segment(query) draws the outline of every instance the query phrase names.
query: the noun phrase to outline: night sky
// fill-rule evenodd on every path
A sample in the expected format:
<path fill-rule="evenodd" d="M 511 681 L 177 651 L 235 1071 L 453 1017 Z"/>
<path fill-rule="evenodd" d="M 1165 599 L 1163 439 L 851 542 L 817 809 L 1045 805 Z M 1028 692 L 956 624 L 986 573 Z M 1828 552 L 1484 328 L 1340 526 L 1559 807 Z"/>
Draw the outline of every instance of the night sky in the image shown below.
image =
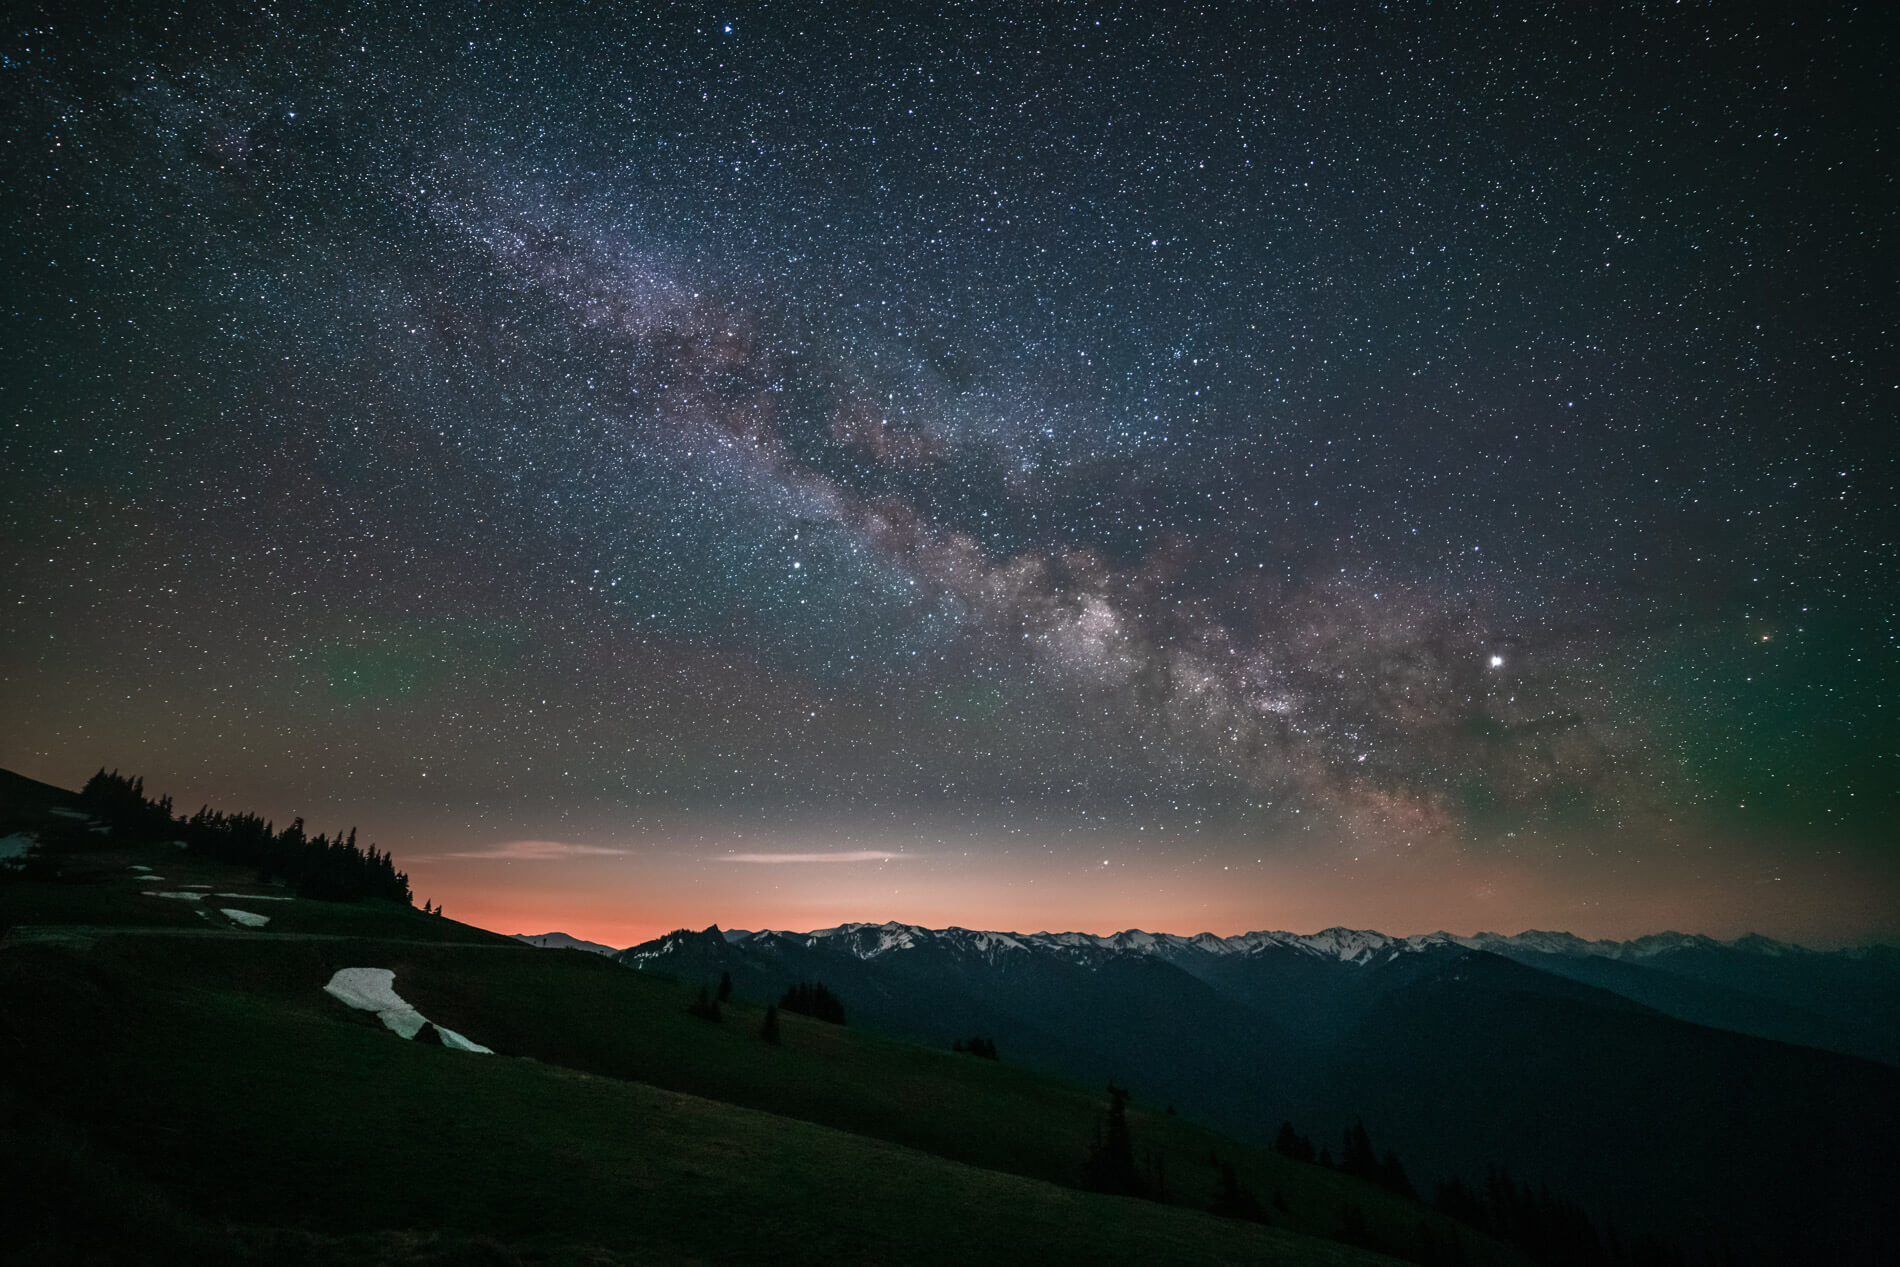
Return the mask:
<path fill-rule="evenodd" d="M 178 801 L 363 829 L 454 915 L 509 932 L 557 928 L 621 945 L 679 925 L 813 928 L 853 919 L 1023 929 L 1317 929 L 1764 933 L 1825 945 L 1900 934 L 1900 627 L 1896 623 L 1896 43 L 1878 5 L 1129 5 L 653 7 L 235 6 L 23 12 L 3 32 L 6 288 L 0 303 L 0 765 L 71 786 L 116 765 Z"/>

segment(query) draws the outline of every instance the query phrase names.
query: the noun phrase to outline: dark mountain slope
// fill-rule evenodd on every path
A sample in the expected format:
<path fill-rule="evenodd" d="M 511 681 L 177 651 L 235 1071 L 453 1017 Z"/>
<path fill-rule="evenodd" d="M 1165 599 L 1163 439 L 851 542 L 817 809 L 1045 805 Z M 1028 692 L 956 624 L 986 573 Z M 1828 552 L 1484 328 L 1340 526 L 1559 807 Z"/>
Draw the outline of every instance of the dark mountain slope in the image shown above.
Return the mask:
<path fill-rule="evenodd" d="M 1733 951 L 1696 952 L 1633 962 L 1596 957 L 1514 952 L 1510 957 L 1539 970 L 1604 988 L 1678 1019 L 1749 1035 L 1900 1065 L 1900 972 L 1890 973 L 1879 960 L 1855 963 L 1807 954 L 1795 965 L 1738 963 Z"/>
<path fill-rule="evenodd" d="M 1339 1043 L 1306 1097 L 1305 1118 L 1323 1126 L 1362 1116 L 1373 1134 L 1423 1171 L 1479 1177 L 1495 1163 L 1609 1215 L 1625 1230 L 1654 1230 L 1691 1245 L 1733 1248 L 1758 1261 L 1876 1262 L 1896 1232 L 1889 1199 L 1900 1178 L 1900 1077 L 1876 1064 L 1684 1023 L 1588 988 L 1550 989 L 1551 976 L 1474 953 L 1391 992 Z"/>
<path fill-rule="evenodd" d="M 1604 964 L 1607 980 L 1647 982 L 1653 992 L 1696 983 L 1647 966 L 1674 955 L 1759 953 L 1672 934 L 1628 944 L 1588 943 L 1553 933 L 1490 941 L 1501 953 L 1472 950 L 1450 937 L 1395 940 L 1337 929 L 1305 937 L 1267 933 L 1232 939 L 989 934 L 888 925 L 728 938 L 713 931 L 631 949 L 620 958 L 638 967 L 714 977 L 719 970 L 768 993 L 793 979 L 822 979 L 842 996 L 856 1020 L 932 1042 L 979 1033 L 994 1037 L 1008 1058 L 1094 1081 L 1110 1070 L 1146 1094 L 1242 1138 L 1263 1139 L 1282 1115 L 1325 1142 L 1362 1114 L 1380 1146 L 1396 1149 L 1421 1185 L 1451 1175 L 1478 1184 L 1499 1164 L 1634 1231 L 1653 1231 L 1698 1253 L 1737 1249 L 1761 1262 L 1822 1250 L 1839 1261 L 1866 1261 L 1886 1184 L 1900 1186 L 1894 1146 L 1900 1073 L 1852 1058 L 1690 1024 L 1617 992 L 1533 964 Z"/>
<path fill-rule="evenodd" d="M 1250 1136 L 1261 1137 L 1294 1072 L 1279 1054 L 1295 1046 L 1283 1029 L 1253 1009 L 1237 1008 L 1206 983 L 1154 957 L 1117 951 L 1076 959 L 997 944 L 974 946 L 965 938 L 926 939 L 897 953 L 873 953 L 879 934 L 811 939 L 764 934 L 732 944 L 715 928 L 698 933 L 682 932 L 623 953 L 621 961 L 650 962 L 686 982 L 712 982 L 729 970 L 740 995 L 771 1001 L 796 981 L 821 981 L 846 1001 L 851 1020 L 944 1047 L 974 1035 L 997 1036 L 1006 1057 L 1097 1085 L 1112 1081 L 1132 1086 L 1150 1102 L 1172 1103 L 1199 1119 L 1248 1123 Z M 662 957 L 642 961 L 635 952 Z"/>

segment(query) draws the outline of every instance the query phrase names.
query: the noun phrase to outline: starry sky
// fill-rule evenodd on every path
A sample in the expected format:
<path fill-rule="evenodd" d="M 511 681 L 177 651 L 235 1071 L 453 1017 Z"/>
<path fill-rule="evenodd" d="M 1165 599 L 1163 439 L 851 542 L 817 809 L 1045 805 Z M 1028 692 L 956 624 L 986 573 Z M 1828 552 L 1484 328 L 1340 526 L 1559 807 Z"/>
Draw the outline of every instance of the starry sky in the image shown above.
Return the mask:
<path fill-rule="evenodd" d="M 622 945 L 679 925 L 806 928 L 884 918 L 988 928 L 1314 929 L 1765 933 L 1825 945 L 1900 935 L 1900 630 L 1896 626 L 1896 45 L 1877 5 L 570 5 L 129 5 L 24 9 L 0 35 L 8 286 L 0 308 L 0 765 L 74 787 L 102 763 L 197 804 L 363 829 L 454 915 L 511 932 L 557 928 Z"/>

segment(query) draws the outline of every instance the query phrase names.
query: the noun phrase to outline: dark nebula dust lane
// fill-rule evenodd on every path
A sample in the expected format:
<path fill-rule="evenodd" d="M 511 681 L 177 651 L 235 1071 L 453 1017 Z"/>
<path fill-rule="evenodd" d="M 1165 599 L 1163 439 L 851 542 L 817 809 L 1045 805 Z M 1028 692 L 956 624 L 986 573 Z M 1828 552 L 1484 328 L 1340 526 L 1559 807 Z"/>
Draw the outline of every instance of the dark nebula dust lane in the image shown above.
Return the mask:
<path fill-rule="evenodd" d="M 458 912 L 614 939 L 697 921 L 787 928 L 851 919 L 1188 931 L 1372 922 L 1392 933 L 1547 925 L 1622 937 L 1670 926 L 1836 942 L 1896 931 L 1900 665 L 1895 642 L 1893 123 L 1882 103 L 1892 39 L 1869 13 L 1665 6 L 1501 20 L 1470 5 L 1381 11 L 1080 5 L 1034 13 L 955 4 L 940 11 L 661 7 L 561 13 L 354 7 L 340 17 L 210 6 L 163 18 L 135 6 L 27 14 L 4 34 L 10 294 L 4 308 L 0 765 L 72 785 L 100 764 L 136 769 L 179 800 L 359 822 Z"/>

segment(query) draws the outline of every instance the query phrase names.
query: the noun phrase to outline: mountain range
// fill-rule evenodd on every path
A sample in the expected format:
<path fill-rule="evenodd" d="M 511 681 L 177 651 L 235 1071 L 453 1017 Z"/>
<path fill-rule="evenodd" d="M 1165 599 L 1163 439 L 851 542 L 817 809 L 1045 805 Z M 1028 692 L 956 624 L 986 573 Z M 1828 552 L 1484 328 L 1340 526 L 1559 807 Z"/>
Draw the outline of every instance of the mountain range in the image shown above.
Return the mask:
<path fill-rule="evenodd" d="M 1900 953 L 1885 947 L 1819 952 L 1752 935 L 1729 942 L 1671 932 L 1617 943 L 1552 932 L 1395 937 L 1361 929 L 1184 936 L 1130 930 L 1109 935 L 930 929 L 893 922 L 801 931 L 681 930 L 620 952 L 616 959 L 638 970 L 709 982 L 729 972 L 740 995 L 769 1000 L 797 981 L 821 981 L 845 1002 L 851 1021 L 934 1044 L 987 1036 L 1005 1057 L 1097 1085 L 1108 1081 L 1242 1138 L 1268 1139 L 1282 1119 L 1324 1141 L 1361 1119 L 1381 1147 L 1395 1150 L 1423 1185 L 1448 1177 L 1481 1184 L 1493 1165 L 1579 1201 L 1622 1228 L 1769 1259 L 1867 1235 L 1865 1214 L 1900 1184 Z"/>
<path fill-rule="evenodd" d="M 1700 934 L 1664 932 L 1624 941 L 1583 938 L 1567 932 L 1532 930 L 1513 935 L 1432 933 L 1397 937 L 1374 931 L 1335 927 L 1308 934 L 1264 930 L 1225 937 L 1207 932 L 1189 936 L 1131 930 L 1105 935 L 1042 932 L 1025 934 L 951 928 L 939 929 L 890 922 L 879 925 L 853 923 L 808 932 L 707 930 L 757 956 L 807 955 L 865 960 L 922 949 L 991 963 L 1011 954 L 1051 956 L 1085 965 L 1116 954 L 1147 955 L 1176 966 L 1217 988 L 1240 985 L 1249 970 L 1238 965 L 1296 956 L 1361 968 L 1380 966 L 1402 957 L 1461 949 L 1488 952 L 1564 978 L 1605 989 L 1678 1019 L 1900 1066 L 1900 949 L 1879 945 L 1823 952 L 1753 934 L 1725 942 Z M 532 944 L 573 947 L 611 955 L 635 968 L 676 957 L 692 934 L 683 930 L 619 952 L 560 933 L 518 936 Z"/>
<path fill-rule="evenodd" d="M 616 948 L 600 943 L 574 937 L 562 932 L 550 932 L 542 934 L 510 934 L 514 939 L 538 948 L 551 949 L 574 949 L 611 957 L 618 953 Z"/>

